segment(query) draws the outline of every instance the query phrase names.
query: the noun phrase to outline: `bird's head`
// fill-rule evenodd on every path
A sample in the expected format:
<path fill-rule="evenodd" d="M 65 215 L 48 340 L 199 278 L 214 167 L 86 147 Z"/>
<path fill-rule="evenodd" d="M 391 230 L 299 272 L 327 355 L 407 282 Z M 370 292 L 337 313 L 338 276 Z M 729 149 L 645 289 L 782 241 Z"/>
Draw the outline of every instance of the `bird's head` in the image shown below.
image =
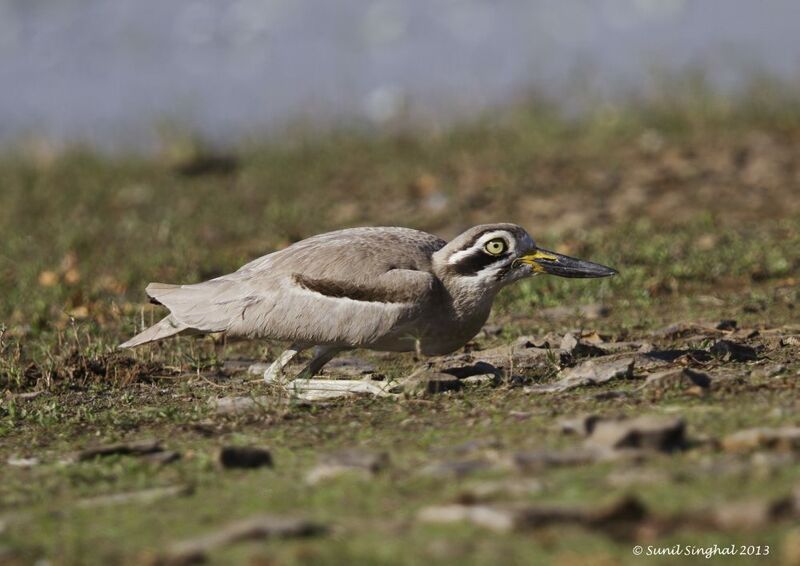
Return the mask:
<path fill-rule="evenodd" d="M 596 263 L 574 258 L 539 248 L 526 231 L 518 225 L 504 223 L 479 225 L 468 230 L 455 238 L 433 255 L 434 269 L 443 281 L 457 282 L 461 286 L 486 290 L 498 290 L 504 286 L 518 280 L 543 273 L 572 278 L 590 278 L 611 276 L 617 273 L 614 269 Z"/>

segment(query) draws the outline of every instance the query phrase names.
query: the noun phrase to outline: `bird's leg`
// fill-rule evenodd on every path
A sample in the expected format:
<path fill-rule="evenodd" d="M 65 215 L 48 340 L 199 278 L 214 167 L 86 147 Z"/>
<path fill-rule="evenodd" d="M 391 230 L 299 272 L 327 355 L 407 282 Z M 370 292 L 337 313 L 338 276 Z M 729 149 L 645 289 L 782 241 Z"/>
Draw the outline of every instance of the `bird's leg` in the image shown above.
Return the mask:
<path fill-rule="evenodd" d="M 349 348 L 335 346 L 317 346 L 314 351 L 314 357 L 308 363 L 293 379 L 310 379 L 315 375 L 332 359 L 341 352 Z"/>
<path fill-rule="evenodd" d="M 284 369 L 297 355 L 305 349 L 305 346 L 297 344 L 291 344 L 287 349 L 280 354 L 264 373 L 264 379 L 266 383 L 282 382 L 285 376 Z"/>

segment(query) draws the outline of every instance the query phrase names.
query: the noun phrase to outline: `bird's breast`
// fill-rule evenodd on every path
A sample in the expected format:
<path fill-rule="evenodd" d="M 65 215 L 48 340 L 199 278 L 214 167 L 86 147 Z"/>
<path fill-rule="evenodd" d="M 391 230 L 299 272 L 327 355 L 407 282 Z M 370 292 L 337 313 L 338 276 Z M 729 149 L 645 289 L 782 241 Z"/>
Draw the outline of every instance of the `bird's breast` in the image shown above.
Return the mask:
<path fill-rule="evenodd" d="M 488 318 L 491 308 L 491 301 L 487 304 L 482 304 L 467 312 L 458 313 L 447 309 L 442 309 L 438 315 L 430 317 L 425 323 L 425 328 L 421 340 L 421 352 L 426 355 L 442 355 L 450 353 L 462 347 L 478 334 Z"/>

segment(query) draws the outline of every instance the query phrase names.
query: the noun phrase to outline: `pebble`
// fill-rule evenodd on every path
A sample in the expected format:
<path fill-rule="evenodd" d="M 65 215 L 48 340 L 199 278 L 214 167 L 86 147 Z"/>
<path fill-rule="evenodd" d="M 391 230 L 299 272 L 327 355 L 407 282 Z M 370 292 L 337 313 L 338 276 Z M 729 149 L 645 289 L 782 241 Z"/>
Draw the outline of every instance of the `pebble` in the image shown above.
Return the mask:
<path fill-rule="evenodd" d="M 326 455 L 321 459 L 320 463 L 309 472 L 306 477 L 306 482 L 312 485 L 331 478 L 347 474 L 354 474 L 369 478 L 386 469 L 390 462 L 389 454 L 385 452 L 369 452 L 361 450 L 346 450 Z"/>
<path fill-rule="evenodd" d="M 243 468 L 250 469 L 262 467 L 273 467 L 273 459 L 270 451 L 265 448 L 249 446 L 225 446 L 220 449 L 218 456 L 218 460 L 223 468 Z"/>
<path fill-rule="evenodd" d="M 463 382 L 457 377 L 448 373 L 425 371 L 410 375 L 402 384 L 402 388 L 405 393 L 412 394 L 423 394 L 421 395 L 434 394 L 451 391 L 460 391 L 463 387 Z"/>
<path fill-rule="evenodd" d="M 746 451 L 761 448 L 779 451 L 791 451 L 800 450 L 800 427 L 788 427 L 776 428 L 760 427 L 758 428 L 746 429 L 735 432 L 723 438 L 721 444 L 724 450 L 732 452 Z"/>
<path fill-rule="evenodd" d="M 586 440 L 587 446 L 603 449 L 619 450 L 630 449 L 667 452 L 684 448 L 686 444 L 685 429 L 685 422 L 680 418 L 670 418 L 650 416 L 642 416 L 631 419 L 615 420 L 602 420 L 596 423 L 592 432 Z"/>
<path fill-rule="evenodd" d="M 710 347 L 710 352 L 714 355 L 726 361 L 735 361 L 740 362 L 753 361 L 758 359 L 758 354 L 755 348 L 747 345 L 727 340 L 719 340 Z"/>
<path fill-rule="evenodd" d="M 228 524 L 215 531 L 203 536 L 178 542 L 169 546 L 161 556 L 158 563 L 162 564 L 173 565 L 195 564 L 207 561 L 209 553 L 219 548 L 239 542 L 251 540 L 261 540 L 273 538 L 289 538 L 306 537 L 326 533 L 326 528 L 320 524 L 303 519 L 270 515 L 261 515 Z"/>
<path fill-rule="evenodd" d="M 496 532 L 529 531 L 556 524 L 574 524 L 614 534 L 625 532 L 630 533 L 632 527 L 647 520 L 649 516 L 647 509 L 636 498 L 626 497 L 607 505 L 595 506 L 522 505 L 506 504 L 479 504 L 473 505 L 455 504 L 424 507 L 417 515 L 418 521 L 432 523 L 444 523 L 467 522 Z"/>
<path fill-rule="evenodd" d="M 530 386 L 525 389 L 526 392 L 562 392 L 582 386 L 603 384 L 614 379 L 632 377 L 635 362 L 635 358 L 631 357 L 609 359 L 597 358 L 588 360 L 572 368 L 568 368 L 562 372 L 558 380 L 552 383 Z"/>
<path fill-rule="evenodd" d="M 126 455 L 141 456 L 163 451 L 164 450 L 159 440 L 140 440 L 129 442 L 111 444 L 91 447 L 81 450 L 73 456 L 73 461 L 87 461 L 99 457 L 103 457 L 117 455 Z"/>
<path fill-rule="evenodd" d="M 703 389 L 708 389 L 712 383 L 711 377 L 706 373 L 688 368 L 681 368 L 679 369 L 670 369 L 654 373 L 648 376 L 641 388 L 653 388 L 664 389 L 694 387 L 699 387 Z"/>

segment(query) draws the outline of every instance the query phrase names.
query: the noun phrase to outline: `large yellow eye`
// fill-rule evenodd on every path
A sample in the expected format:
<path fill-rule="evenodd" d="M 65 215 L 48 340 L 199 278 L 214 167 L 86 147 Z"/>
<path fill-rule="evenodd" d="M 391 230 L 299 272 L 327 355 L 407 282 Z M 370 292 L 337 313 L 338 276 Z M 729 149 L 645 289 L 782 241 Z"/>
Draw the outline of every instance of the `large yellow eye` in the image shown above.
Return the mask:
<path fill-rule="evenodd" d="M 505 252 L 507 248 L 507 244 L 505 240 L 501 238 L 497 238 L 491 240 L 484 245 L 484 249 L 488 254 L 496 256 L 501 254 Z"/>

